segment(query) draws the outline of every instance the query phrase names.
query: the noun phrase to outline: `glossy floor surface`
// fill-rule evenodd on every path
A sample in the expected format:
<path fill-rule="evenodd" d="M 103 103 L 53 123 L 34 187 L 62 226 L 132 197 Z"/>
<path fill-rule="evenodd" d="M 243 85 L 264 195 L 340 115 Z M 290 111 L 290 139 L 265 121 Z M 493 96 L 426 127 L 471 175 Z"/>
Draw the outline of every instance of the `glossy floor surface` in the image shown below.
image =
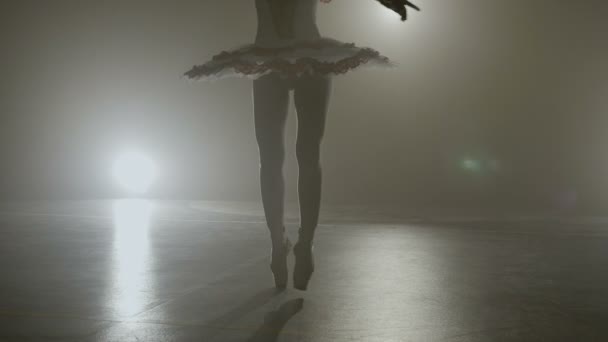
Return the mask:
<path fill-rule="evenodd" d="M 10 341 L 344 341 L 608 341 L 608 222 L 600 219 L 571 220 L 533 217 L 470 218 L 399 215 L 400 210 L 385 211 L 363 207 L 324 208 L 315 246 L 317 268 L 307 292 L 289 288 L 281 293 L 274 292 L 269 266 L 270 243 L 258 204 L 195 202 L 154 202 L 126 200 L 110 201 L 0 203 L 0 341 Z M 297 219 L 291 214 L 287 230 L 295 238 Z"/>

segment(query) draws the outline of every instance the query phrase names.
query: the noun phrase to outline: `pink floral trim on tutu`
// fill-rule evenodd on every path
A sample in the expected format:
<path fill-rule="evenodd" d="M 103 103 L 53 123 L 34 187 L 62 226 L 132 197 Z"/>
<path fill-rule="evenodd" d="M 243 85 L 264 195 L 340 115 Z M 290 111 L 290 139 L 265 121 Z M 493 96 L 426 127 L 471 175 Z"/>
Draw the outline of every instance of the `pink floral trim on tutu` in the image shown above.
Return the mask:
<path fill-rule="evenodd" d="M 321 50 L 328 48 L 342 48 L 347 49 L 356 48 L 355 43 L 339 43 L 333 40 L 325 39 L 318 39 L 320 40 L 298 42 L 297 45 L 293 45 L 282 47 L 276 47 L 250 46 L 232 51 L 224 51 L 213 57 L 213 61 L 219 61 L 236 58 L 252 54 L 265 57 L 285 54 L 304 49 Z M 370 49 L 368 49 L 374 51 L 376 50 Z"/>
<path fill-rule="evenodd" d="M 305 74 L 336 75 L 346 73 L 365 64 L 391 65 L 390 60 L 372 48 L 361 48 L 352 43 L 344 43 L 331 40 L 301 41 L 296 45 L 281 47 L 265 47 L 253 45 L 231 51 L 225 51 L 213 57 L 211 61 L 204 64 L 195 66 L 184 74 L 187 79 L 196 80 L 228 77 L 233 76 L 242 76 L 250 78 L 256 78 L 274 72 L 289 76 L 299 76 Z M 346 55 L 332 60 L 325 60 L 322 54 L 330 49 L 344 51 L 349 51 Z M 300 58 L 302 51 L 308 51 Z M 305 55 L 318 56 L 310 57 Z"/>
<path fill-rule="evenodd" d="M 232 68 L 237 73 L 246 76 L 250 76 L 257 75 L 261 76 L 271 72 L 277 72 L 282 74 L 295 75 L 301 75 L 306 73 L 327 75 L 330 74 L 343 74 L 362 65 L 367 63 L 371 60 L 380 57 L 378 52 L 370 49 L 364 49 L 353 56 L 336 62 L 324 62 L 310 57 L 300 58 L 293 62 L 283 59 L 276 59 L 260 64 L 255 63 L 242 60 L 233 60 L 227 65 L 205 65 L 195 66 L 189 71 L 184 74 L 188 79 L 198 79 L 211 76 L 227 68 Z M 382 57 L 387 63 L 389 62 L 386 57 Z"/>

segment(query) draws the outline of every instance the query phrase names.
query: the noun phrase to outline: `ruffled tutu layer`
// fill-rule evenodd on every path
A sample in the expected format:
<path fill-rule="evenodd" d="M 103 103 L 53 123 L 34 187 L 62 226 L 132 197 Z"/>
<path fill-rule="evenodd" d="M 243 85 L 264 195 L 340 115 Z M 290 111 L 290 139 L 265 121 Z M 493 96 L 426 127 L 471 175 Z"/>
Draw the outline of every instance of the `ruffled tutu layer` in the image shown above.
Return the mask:
<path fill-rule="evenodd" d="M 209 61 L 200 65 L 196 65 L 184 74 L 184 77 L 190 80 L 211 80 L 232 77 L 244 77 L 254 79 L 270 73 L 276 73 L 288 77 L 298 77 L 304 75 L 336 75 L 343 74 L 363 66 L 392 66 L 390 60 L 374 49 L 363 47 L 359 47 L 351 43 L 346 43 L 327 38 L 312 41 L 304 41 L 283 47 L 267 47 L 251 44 L 229 51 L 225 51 L 215 56 Z"/>

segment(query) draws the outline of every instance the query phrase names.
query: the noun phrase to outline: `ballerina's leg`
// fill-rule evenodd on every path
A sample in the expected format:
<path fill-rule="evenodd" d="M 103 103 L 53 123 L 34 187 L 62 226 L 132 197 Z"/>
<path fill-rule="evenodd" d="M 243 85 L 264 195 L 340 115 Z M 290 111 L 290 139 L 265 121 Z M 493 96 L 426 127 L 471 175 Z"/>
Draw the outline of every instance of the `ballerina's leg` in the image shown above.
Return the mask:
<path fill-rule="evenodd" d="M 301 224 L 299 242 L 311 245 L 318 224 L 321 196 L 322 178 L 321 161 L 320 163 L 321 144 L 324 133 L 331 88 L 331 78 L 324 76 L 306 76 L 296 82 L 294 98 L 297 113 L 298 123 L 296 150 L 299 170 L 298 185 Z"/>
<path fill-rule="evenodd" d="M 288 112 L 289 90 L 281 80 L 272 76 L 265 76 L 254 81 L 253 90 L 255 134 L 258 145 L 260 158 L 260 180 L 262 200 L 267 224 L 270 231 L 273 246 L 278 246 L 283 243 L 284 231 L 284 186 L 283 166 L 285 157 L 284 132 Z"/>

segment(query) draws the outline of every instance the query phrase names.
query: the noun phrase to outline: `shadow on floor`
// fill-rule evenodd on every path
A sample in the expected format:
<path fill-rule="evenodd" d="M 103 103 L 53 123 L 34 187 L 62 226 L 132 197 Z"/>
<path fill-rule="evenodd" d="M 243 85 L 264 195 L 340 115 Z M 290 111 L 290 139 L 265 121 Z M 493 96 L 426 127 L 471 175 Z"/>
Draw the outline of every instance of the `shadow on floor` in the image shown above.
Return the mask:
<path fill-rule="evenodd" d="M 248 342 L 273 342 L 277 341 L 279 335 L 287 322 L 301 310 L 303 306 L 303 298 L 296 298 L 283 303 L 277 310 L 270 311 L 265 315 L 263 323 L 247 341 Z"/>
<path fill-rule="evenodd" d="M 250 342 L 275 342 L 286 323 L 303 308 L 303 298 L 297 298 L 285 302 L 277 309 L 269 312 L 264 315 L 264 321 L 247 341 Z M 262 306 L 277 296 L 285 293 L 272 288 L 263 290 L 255 294 L 244 302 L 231 310 L 215 318 L 205 322 L 204 326 L 217 327 L 226 327 Z M 212 335 L 206 336 L 205 341 L 213 340 L 220 330 Z"/>
<path fill-rule="evenodd" d="M 282 293 L 273 288 L 268 289 L 265 289 L 255 294 L 244 302 L 231 310 L 223 314 L 204 323 L 205 326 L 216 327 L 224 327 L 228 326 L 232 323 L 237 321 L 251 312 L 264 305 L 274 297 Z M 206 336 L 205 340 L 210 341 L 214 339 L 219 332 L 219 331 L 210 335 Z"/>

